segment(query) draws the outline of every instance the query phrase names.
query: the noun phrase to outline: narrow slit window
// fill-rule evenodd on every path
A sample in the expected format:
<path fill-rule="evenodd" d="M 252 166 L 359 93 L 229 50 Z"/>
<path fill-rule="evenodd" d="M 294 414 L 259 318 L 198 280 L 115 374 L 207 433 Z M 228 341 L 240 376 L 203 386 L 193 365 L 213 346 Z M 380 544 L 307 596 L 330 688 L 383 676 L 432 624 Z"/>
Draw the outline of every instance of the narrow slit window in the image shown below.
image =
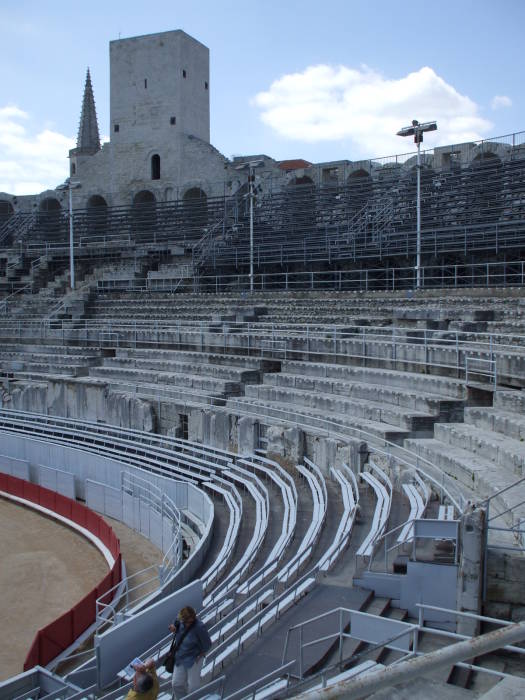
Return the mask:
<path fill-rule="evenodd" d="M 151 179 L 156 180 L 160 179 L 160 157 L 158 154 L 154 154 L 151 159 Z"/>

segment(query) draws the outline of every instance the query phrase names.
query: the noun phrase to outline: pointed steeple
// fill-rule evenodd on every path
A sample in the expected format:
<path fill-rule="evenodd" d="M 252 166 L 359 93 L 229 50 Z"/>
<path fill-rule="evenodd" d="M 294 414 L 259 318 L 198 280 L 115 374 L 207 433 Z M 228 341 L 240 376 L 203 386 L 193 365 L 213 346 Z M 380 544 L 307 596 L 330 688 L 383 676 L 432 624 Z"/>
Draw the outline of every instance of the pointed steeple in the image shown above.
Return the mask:
<path fill-rule="evenodd" d="M 80 121 L 77 140 L 77 154 L 92 154 L 100 150 L 100 141 L 96 110 L 89 68 L 88 67 L 86 76 L 82 106 Z"/>

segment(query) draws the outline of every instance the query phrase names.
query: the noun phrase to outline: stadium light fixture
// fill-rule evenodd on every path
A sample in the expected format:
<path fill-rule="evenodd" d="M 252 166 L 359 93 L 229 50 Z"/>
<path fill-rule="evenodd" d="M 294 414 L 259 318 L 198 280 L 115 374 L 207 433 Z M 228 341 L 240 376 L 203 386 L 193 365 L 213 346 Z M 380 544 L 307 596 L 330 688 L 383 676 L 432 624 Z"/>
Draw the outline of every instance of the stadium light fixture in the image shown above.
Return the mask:
<path fill-rule="evenodd" d="M 420 145 L 423 141 L 423 133 L 438 130 L 436 121 L 421 123 L 414 119 L 411 126 L 404 127 L 397 132 L 397 135 L 403 137 L 414 136 L 414 141 L 417 146 L 417 188 L 416 211 L 417 220 L 416 227 L 417 231 L 416 248 L 416 289 L 419 289 L 421 284 L 421 178 Z"/>
<path fill-rule="evenodd" d="M 63 191 L 68 190 L 69 194 L 69 251 L 70 273 L 70 284 L 71 290 L 75 290 L 75 275 L 74 252 L 74 228 L 72 202 L 72 190 L 81 188 L 81 182 L 72 181 L 69 177 L 63 184 L 56 187 L 56 190 Z"/>
<path fill-rule="evenodd" d="M 244 170 L 248 169 L 249 199 L 250 201 L 250 272 L 249 276 L 250 282 L 250 292 L 254 292 L 254 232 L 253 211 L 255 195 L 255 190 L 254 186 L 255 178 L 255 169 L 260 166 L 265 164 L 263 160 L 254 160 L 242 164 L 236 167 L 237 170 Z"/>

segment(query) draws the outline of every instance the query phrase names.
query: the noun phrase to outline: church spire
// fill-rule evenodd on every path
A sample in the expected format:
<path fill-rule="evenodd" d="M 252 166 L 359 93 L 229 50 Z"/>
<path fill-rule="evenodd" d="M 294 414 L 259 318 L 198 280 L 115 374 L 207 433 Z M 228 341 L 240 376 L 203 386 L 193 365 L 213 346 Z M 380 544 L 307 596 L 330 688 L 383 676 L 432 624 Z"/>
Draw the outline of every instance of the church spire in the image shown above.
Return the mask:
<path fill-rule="evenodd" d="M 89 68 L 88 67 L 86 76 L 80 121 L 77 140 L 77 153 L 82 154 L 93 154 L 100 149 L 100 140 L 94 99 Z"/>

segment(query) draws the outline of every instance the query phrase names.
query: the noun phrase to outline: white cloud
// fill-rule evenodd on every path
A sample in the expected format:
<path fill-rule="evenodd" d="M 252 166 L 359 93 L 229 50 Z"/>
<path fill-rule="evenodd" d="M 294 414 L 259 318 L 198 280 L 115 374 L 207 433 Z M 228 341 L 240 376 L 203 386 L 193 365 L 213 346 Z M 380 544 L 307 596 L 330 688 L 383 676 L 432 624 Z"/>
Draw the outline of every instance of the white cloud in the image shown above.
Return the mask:
<path fill-rule="evenodd" d="M 0 191 L 18 195 L 35 194 L 47 189 L 55 187 L 67 177 L 69 168 L 67 158 L 69 149 L 74 147 L 75 143 L 74 139 L 47 128 L 31 132 L 29 128 L 31 121 L 28 114 L 13 104 L 0 108 Z"/>
<path fill-rule="evenodd" d="M 252 103 L 261 109 L 261 120 L 284 138 L 313 142 L 350 139 L 361 156 L 385 155 L 414 149 L 413 141 L 395 136 L 396 132 L 414 119 L 421 121 L 437 120 L 439 132 L 425 136 L 425 145 L 430 146 L 436 143 L 455 143 L 481 139 L 492 127 L 492 123 L 480 116 L 478 105 L 446 82 L 427 66 L 400 79 L 388 79 L 366 66 L 356 69 L 340 66 L 318 65 L 307 67 L 303 72 L 286 75 L 272 83 L 269 89 L 256 95 Z"/>
<path fill-rule="evenodd" d="M 507 108 L 512 106 L 512 99 L 507 96 L 494 96 L 491 102 L 491 106 L 493 110 L 497 110 L 503 108 Z"/>

